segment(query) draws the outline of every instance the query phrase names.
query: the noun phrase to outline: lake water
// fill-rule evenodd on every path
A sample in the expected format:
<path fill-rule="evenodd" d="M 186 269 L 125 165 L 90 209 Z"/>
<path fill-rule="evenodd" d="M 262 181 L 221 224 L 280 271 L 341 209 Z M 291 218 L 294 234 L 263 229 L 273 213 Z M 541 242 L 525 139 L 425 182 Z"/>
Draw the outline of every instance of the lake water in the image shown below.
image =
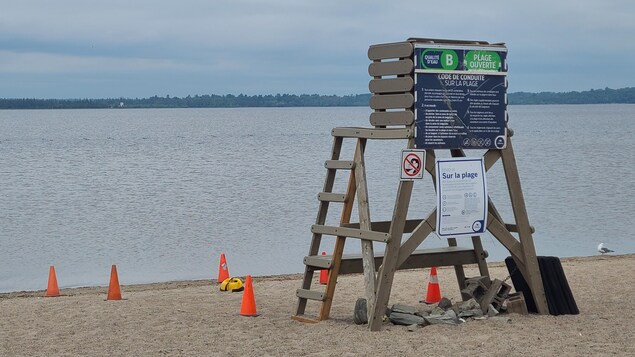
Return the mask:
<path fill-rule="evenodd" d="M 258 108 L 250 109 L 64 110 L 0 111 L 0 292 L 46 289 L 49 265 L 55 265 L 60 287 L 108 285 L 111 264 L 117 264 L 121 284 L 216 278 L 220 253 L 225 253 L 232 276 L 301 273 L 318 207 L 316 195 L 322 189 L 325 173 L 323 162 L 329 158 L 332 141 L 330 130 L 337 126 L 368 126 L 368 108 Z M 513 140 L 530 222 L 537 229 L 534 238 L 538 255 L 593 256 L 600 241 L 620 253 L 635 253 L 633 218 L 635 211 L 635 105 L 553 106 L 510 106 L 510 126 L 516 131 Z M 399 160 L 405 141 L 368 141 L 367 164 L 372 220 L 390 220 L 399 179 Z M 491 196 L 507 222 L 513 222 L 500 161 L 488 172 L 488 185 Z M 425 217 L 434 207 L 434 192 L 429 178 L 415 184 L 409 218 Z M 492 260 L 503 260 L 508 253 L 489 233 L 482 238 Z M 446 243 L 433 235 L 423 242 L 423 247 L 442 246 Z M 340 205 L 332 205 L 328 221 L 337 223 Z M 347 240 L 346 252 L 359 252 L 358 240 Z M 342 158 L 352 158 L 353 139 L 346 145 Z M 334 239 L 324 237 L 322 250 L 331 251 Z M 344 191 L 345 175 L 336 184 L 336 191 Z M 468 151 L 469 156 L 480 155 L 478 151 Z"/>

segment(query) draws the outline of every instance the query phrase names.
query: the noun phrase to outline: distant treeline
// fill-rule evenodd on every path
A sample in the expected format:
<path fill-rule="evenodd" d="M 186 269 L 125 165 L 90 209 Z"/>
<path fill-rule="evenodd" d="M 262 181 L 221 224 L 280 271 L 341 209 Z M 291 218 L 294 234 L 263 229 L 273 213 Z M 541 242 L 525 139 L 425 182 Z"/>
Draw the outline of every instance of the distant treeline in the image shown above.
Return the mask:
<path fill-rule="evenodd" d="M 0 99 L 0 109 L 50 109 L 127 108 L 222 108 L 255 107 L 332 107 L 355 106 L 368 106 L 370 94 L 344 95 L 346 96 L 309 94 L 298 95 L 290 94 L 262 95 L 199 95 L 183 97 L 172 97 L 168 95 L 164 97 L 155 96 L 147 98 L 69 99 Z M 628 103 L 635 104 L 635 86 L 621 89 L 612 89 L 608 88 L 578 92 L 543 92 L 537 93 L 517 92 L 508 94 L 509 104 L 585 104 Z"/>
<path fill-rule="evenodd" d="M 538 93 L 518 92 L 508 94 L 508 100 L 510 104 L 598 104 L 621 103 L 626 103 L 635 104 L 635 87 L 626 87 L 628 88 L 614 89 L 607 88 L 603 89 L 576 92 L 578 91 L 554 93 L 556 92 L 542 92 Z"/>
<path fill-rule="evenodd" d="M 282 94 L 272 95 L 256 95 L 250 96 L 241 94 L 237 95 L 228 94 L 226 95 L 199 95 L 183 97 L 172 97 L 168 95 L 164 97 L 155 96 L 146 98 L 71 99 L 0 99 L 0 109 L 65 109 L 102 108 L 222 108 L 255 107 L 331 107 L 354 106 L 367 106 L 371 94 L 347 95 L 343 96 L 331 95 L 305 95 Z"/>

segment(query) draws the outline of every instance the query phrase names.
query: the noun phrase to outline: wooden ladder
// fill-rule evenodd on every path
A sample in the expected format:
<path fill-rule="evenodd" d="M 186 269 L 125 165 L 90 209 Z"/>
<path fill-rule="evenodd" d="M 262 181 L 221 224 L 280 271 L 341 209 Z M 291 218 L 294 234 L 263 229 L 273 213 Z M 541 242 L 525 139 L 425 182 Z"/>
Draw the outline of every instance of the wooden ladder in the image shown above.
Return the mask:
<path fill-rule="evenodd" d="M 298 299 L 296 314 L 291 318 L 304 322 L 317 322 L 328 319 L 334 294 L 346 238 L 357 238 L 361 240 L 367 301 L 369 305 L 368 311 L 372 311 L 371 306 L 374 301 L 376 273 L 372 241 L 387 242 L 390 237 L 388 233 L 371 231 L 370 215 L 364 158 L 364 153 L 367 140 L 364 134 L 357 131 L 355 136 L 349 130 L 340 134 L 334 129 L 334 135 L 331 159 L 324 162 L 327 170 L 323 191 L 318 194 L 319 207 L 315 225 L 311 227 L 312 237 L 308 256 L 304 258 L 305 270 L 301 288 L 295 292 Z M 357 143 L 353 161 L 339 160 L 344 137 L 357 137 Z M 331 226 L 325 225 L 330 202 L 343 203 L 339 226 Z M 350 171 L 346 193 L 332 193 L 337 170 L 345 170 Z M 323 291 L 311 289 L 314 272 L 323 269 L 329 269 L 328 281 Z M 318 256 L 322 235 L 336 236 L 333 254 L 329 256 Z M 316 319 L 304 316 L 308 300 L 321 302 L 320 312 Z M 350 221 L 354 202 L 357 195 L 359 218 L 359 228 L 351 228 L 345 227 Z"/>

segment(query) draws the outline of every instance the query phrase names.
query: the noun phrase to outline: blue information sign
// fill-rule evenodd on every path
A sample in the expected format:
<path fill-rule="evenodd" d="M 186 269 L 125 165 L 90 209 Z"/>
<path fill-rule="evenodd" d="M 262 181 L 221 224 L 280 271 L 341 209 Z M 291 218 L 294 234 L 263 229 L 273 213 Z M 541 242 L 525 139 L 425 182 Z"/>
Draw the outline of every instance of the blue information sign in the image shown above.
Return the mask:
<path fill-rule="evenodd" d="M 416 147 L 422 149 L 503 149 L 506 145 L 506 128 L 507 124 L 506 101 L 506 48 L 501 46 L 486 47 L 482 46 L 452 46 L 421 44 L 415 44 L 415 89 Z"/>

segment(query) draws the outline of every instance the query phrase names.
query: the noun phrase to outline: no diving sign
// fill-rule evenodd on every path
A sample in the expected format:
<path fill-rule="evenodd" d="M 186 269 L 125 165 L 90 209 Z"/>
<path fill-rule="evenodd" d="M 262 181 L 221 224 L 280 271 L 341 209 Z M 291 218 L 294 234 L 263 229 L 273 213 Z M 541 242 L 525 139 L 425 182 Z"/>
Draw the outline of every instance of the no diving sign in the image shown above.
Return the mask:
<path fill-rule="evenodd" d="M 425 150 L 420 150 L 409 149 L 405 150 L 402 150 L 401 165 L 401 180 L 407 180 L 422 179 L 423 177 L 425 158 Z"/>

